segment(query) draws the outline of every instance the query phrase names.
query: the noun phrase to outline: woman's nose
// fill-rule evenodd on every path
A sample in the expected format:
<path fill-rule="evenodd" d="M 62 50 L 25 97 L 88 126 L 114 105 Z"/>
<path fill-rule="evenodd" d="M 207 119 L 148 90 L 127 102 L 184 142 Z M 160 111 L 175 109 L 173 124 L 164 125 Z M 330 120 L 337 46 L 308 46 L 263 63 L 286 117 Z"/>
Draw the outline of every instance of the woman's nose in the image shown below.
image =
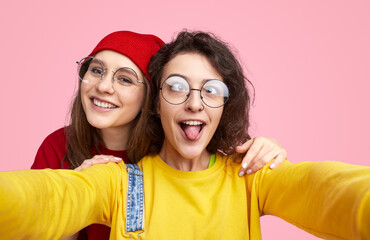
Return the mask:
<path fill-rule="evenodd" d="M 201 91 L 200 89 L 191 89 L 189 96 L 186 102 L 185 103 L 186 105 L 186 109 L 194 112 L 198 111 L 202 111 L 204 108 L 204 104 L 202 100 Z"/>
<path fill-rule="evenodd" d="M 109 71 L 107 71 L 106 74 L 104 74 L 101 80 L 97 83 L 96 88 L 99 92 L 113 94 L 115 90 L 114 89 L 113 85 L 114 85 L 113 77 L 113 73 Z"/>

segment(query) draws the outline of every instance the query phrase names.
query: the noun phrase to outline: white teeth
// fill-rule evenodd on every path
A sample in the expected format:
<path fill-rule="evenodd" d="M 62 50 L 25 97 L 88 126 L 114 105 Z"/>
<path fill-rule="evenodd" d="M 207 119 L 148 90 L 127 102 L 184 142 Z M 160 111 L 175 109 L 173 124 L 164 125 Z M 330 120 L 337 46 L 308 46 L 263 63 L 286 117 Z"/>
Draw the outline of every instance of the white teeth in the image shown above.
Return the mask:
<path fill-rule="evenodd" d="M 112 104 L 106 102 L 102 102 L 94 98 L 93 101 L 94 105 L 104 108 L 116 108 L 116 106 Z"/>
<path fill-rule="evenodd" d="M 184 121 L 183 124 L 190 125 L 202 125 L 202 122 L 198 121 Z"/>

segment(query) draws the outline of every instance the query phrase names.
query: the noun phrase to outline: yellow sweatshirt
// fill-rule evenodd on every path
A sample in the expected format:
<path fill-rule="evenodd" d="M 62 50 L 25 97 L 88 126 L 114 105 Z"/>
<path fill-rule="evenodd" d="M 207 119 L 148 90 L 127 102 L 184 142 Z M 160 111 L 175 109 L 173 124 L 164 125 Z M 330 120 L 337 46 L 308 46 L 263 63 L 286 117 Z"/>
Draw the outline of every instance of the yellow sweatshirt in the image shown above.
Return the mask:
<path fill-rule="evenodd" d="M 265 214 L 275 215 L 317 236 L 328 239 L 370 239 L 370 168 L 335 162 L 305 162 L 294 164 L 287 161 L 273 171 L 266 166 L 259 172 L 242 178 L 238 177 L 239 165 L 233 163 L 225 157 L 217 155 L 215 164 L 206 170 L 193 172 L 184 172 L 171 168 L 157 156 L 143 158 L 139 165 L 144 174 L 145 214 L 145 231 L 140 235 L 141 239 L 187 239 L 261 239 L 259 217 Z M 72 234 L 92 223 L 102 223 L 112 227 L 110 239 L 130 239 L 125 230 L 126 194 L 127 190 L 127 172 L 124 164 L 109 163 L 105 165 L 97 165 L 80 172 L 69 170 L 36 170 L 5 172 L 0 173 L 0 239 L 58 239 Z M 137 234 L 133 234 L 133 238 L 137 240 Z"/>

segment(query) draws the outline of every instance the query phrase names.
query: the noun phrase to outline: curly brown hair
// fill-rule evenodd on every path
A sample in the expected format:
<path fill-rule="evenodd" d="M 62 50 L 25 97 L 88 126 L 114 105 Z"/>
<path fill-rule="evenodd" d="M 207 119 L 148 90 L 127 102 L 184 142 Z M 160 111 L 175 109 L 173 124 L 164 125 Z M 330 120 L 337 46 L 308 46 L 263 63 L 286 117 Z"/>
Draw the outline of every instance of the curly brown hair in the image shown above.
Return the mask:
<path fill-rule="evenodd" d="M 159 153 L 163 143 L 164 135 L 162 125 L 156 110 L 159 102 L 160 86 L 164 69 L 167 63 L 179 54 L 187 52 L 200 54 L 206 57 L 211 64 L 222 77 L 225 83 L 229 87 L 230 96 L 224 107 L 223 113 L 217 129 L 213 137 L 207 147 L 207 151 L 212 152 L 220 151 L 228 155 L 238 155 L 235 151 L 235 147 L 250 139 L 248 132 L 249 124 L 250 96 L 247 86 L 247 83 L 251 84 L 244 74 L 242 67 L 228 45 L 213 34 L 199 31 L 192 32 L 186 31 L 181 31 L 173 41 L 163 46 L 158 53 L 153 56 L 148 67 L 148 71 L 151 77 L 154 86 L 152 103 L 149 109 L 142 109 L 149 118 L 147 122 L 146 131 L 146 135 L 141 138 L 144 141 L 150 141 L 150 146 L 149 153 L 154 154 Z"/>

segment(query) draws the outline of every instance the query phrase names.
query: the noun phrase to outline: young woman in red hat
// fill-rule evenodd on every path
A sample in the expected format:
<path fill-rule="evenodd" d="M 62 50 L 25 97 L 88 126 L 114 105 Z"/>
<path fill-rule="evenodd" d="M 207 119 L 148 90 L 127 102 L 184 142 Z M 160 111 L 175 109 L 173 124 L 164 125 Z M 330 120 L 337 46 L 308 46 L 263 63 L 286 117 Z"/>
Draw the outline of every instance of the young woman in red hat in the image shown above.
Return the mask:
<path fill-rule="evenodd" d="M 77 169 L 86 168 L 94 164 L 123 161 L 128 163 L 130 158 L 138 160 L 136 152 L 141 152 L 148 147 L 138 138 L 130 138 L 130 136 L 144 136 L 145 128 L 135 126 L 143 126 L 141 114 L 141 109 L 151 104 L 152 84 L 147 71 L 147 67 L 152 56 L 163 46 L 164 42 L 158 37 L 148 34 L 140 34 L 128 31 L 118 31 L 110 34 L 103 38 L 89 55 L 78 62 L 79 88 L 72 105 L 70 125 L 54 132 L 47 137 L 38 150 L 32 169 L 52 168 Z M 271 166 L 272 168 L 280 164 L 286 157 L 286 151 L 274 140 L 262 137 L 258 137 L 248 141 L 238 149 L 241 153 L 249 150 L 244 160 L 239 174 L 251 173 L 256 171 L 272 159 L 277 158 Z M 109 239 L 110 228 L 96 224 L 80 232 L 79 239 Z M 69 239 L 76 239 L 76 234 Z"/>
<path fill-rule="evenodd" d="M 174 41 L 165 45 L 154 55 L 148 68 L 153 82 L 153 98 L 151 104 L 143 106 L 141 118 L 148 120 L 136 124 L 147 130 L 144 135 L 132 135 L 129 140 L 136 138 L 138 142 L 147 143 L 143 150 L 134 153 L 140 160 L 133 158 L 137 165 L 120 163 L 95 166 L 81 171 L 51 170 L 0 172 L 0 236 L 4 239 L 61 239 L 92 223 L 102 223 L 112 226 L 111 239 L 200 239 L 262 239 L 260 228 L 260 217 L 266 214 L 275 215 L 319 237 L 327 239 L 370 239 L 370 167 L 347 164 L 332 161 L 322 162 L 302 162 L 295 164 L 285 161 L 273 171 L 267 165 L 257 173 L 239 177 L 240 159 L 234 148 L 251 137 L 248 132 L 250 94 L 246 85 L 246 78 L 238 61 L 227 45 L 211 34 L 200 32 L 181 32 Z"/>

